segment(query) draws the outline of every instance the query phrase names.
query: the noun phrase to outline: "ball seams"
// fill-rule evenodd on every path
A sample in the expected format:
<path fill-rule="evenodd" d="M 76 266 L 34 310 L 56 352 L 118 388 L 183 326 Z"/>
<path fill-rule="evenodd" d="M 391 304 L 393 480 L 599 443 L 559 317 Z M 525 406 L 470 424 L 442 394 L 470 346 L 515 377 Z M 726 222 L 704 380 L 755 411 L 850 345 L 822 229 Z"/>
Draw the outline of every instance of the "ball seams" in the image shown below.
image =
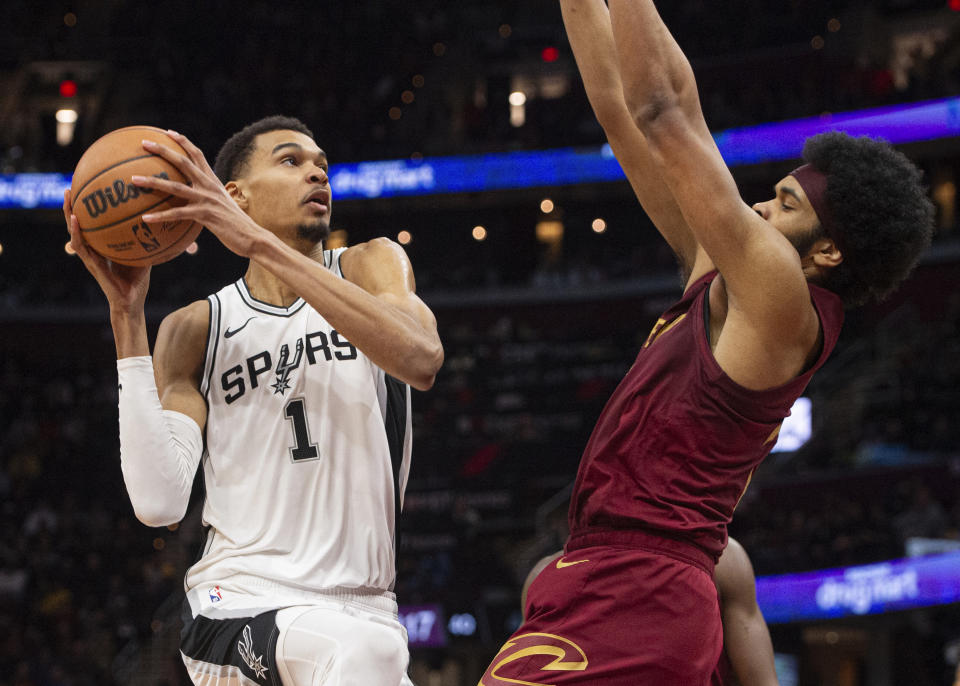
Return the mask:
<path fill-rule="evenodd" d="M 79 198 L 83 193 L 83 192 L 91 183 L 110 170 L 128 163 L 131 162 L 152 157 L 157 157 L 161 159 L 159 155 L 151 153 L 129 158 L 115 163 L 109 166 L 97 171 L 97 173 L 87 180 L 81 188 L 76 191 L 75 198 Z"/>
<path fill-rule="evenodd" d="M 163 203 L 175 197 L 171 193 L 154 204 L 136 211 L 130 215 L 110 223 L 89 228 L 83 228 L 81 225 L 81 233 L 95 232 L 106 229 L 139 217 L 143 214 L 157 207 Z"/>

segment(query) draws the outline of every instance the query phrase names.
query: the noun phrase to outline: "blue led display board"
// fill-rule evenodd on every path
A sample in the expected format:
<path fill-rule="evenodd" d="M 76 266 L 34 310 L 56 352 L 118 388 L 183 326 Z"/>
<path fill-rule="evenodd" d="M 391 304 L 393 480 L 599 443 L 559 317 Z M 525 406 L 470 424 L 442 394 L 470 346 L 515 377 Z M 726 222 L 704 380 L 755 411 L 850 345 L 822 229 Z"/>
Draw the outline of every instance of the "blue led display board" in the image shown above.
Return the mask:
<path fill-rule="evenodd" d="M 859 616 L 960 602 L 960 551 L 936 555 L 887 561 L 877 564 L 757 578 L 757 600 L 767 623 L 777 623 L 831 619 L 849 616 Z"/>
<path fill-rule="evenodd" d="M 390 197 L 489 191 L 619 181 L 625 178 L 608 145 L 588 148 L 569 148 L 478 155 L 336 164 L 331 168 L 331 183 L 335 198 L 341 200 L 364 200 Z M 872 135 L 899 144 L 960 136 L 960 98 L 956 97 L 726 130 L 715 135 L 715 141 L 729 166 L 798 159 L 805 138 L 824 131 L 839 130 L 854 135 Z M 0 175 L 0 208 L 56 208 L 62 204 L 63 191 L 70 184 L 70 176 L 61 174 Z"/>
<path fill-rule="evenodd" d="M 52 208 L 62 207 L 64 197 L 64 192 L 70 185 L 72 175 L 43 173 L 25 173 L 12 175 L 0 175 L 0 208 L 6 209 L 15 208 L 19 209 Z"/>

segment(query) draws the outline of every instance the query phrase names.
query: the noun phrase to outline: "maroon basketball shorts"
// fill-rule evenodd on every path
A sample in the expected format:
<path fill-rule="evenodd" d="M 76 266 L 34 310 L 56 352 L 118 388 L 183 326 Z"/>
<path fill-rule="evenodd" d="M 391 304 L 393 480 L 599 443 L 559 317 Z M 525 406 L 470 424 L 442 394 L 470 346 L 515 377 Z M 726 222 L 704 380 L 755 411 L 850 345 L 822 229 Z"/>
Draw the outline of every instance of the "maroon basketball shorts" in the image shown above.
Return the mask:
<path fill-rule="evenodd" d="M 641 548 L 600 545 L 571 549 L 568 544 L 568 553 L 543 570 L 528 589 L 526 621 L 501 648 L 479 682 L 479 686 L 513 686 L 517 684 L 649 686 L 696 686 L 707 685 L 722 649 L 722 628 L 712 574 L 704 565 L 692 564 L 689 560 Z"/>

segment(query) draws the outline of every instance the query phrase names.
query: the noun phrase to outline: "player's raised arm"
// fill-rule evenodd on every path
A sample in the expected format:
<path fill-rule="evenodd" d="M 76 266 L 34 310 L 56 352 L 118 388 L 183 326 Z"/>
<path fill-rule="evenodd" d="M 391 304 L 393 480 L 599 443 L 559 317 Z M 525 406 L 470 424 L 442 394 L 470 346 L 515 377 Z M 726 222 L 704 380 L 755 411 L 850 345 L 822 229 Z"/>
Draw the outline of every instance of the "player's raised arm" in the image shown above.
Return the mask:
<path fill-rule="evenodd" d="M 811 327 L 816 331 L 816 322 L 798 252 L 784 236 L 743 202 L 735 183 L 704 121 L 694 76 L 689 63 L 658 14 L 651 0 L 610 0 L 611 17 L 627 104 L 634 121 L 646 136 L 652 156 L 697 240 L 724 276 L 731 308 L 748 313 L 760 338 L 782 339 L 785 331 L 797 332 L 800 338 L 809 339 Z"/>
<path fill-rule="evenodd" d="M 340 259 L 345 279 L 340 279 L 305 256 L 290 248 L 270 234 L 266 233 L 249 254 L 250 259 L 274 274 L 322 314 L 333 327 L 361 350 L 376 365 L 392 376 L 420 390 L 430 389 L 443 360 L 443 351 L 433 314 L 415 293 L 413 272 L 408 258 L 400 246 L 387 239 L 379 239 L 349 248 Z"/>
<path fill-rule="evenodd" d="M 342 280 L 306 254 L 290 246 L 291 238 L 285 241 L 250 217 L 249 199 L 234 180 L 223 186 L 208 164 L 201 150 L 180 133 L 168 132 L 188 152 L 185 157 L 163 146 L 144 142 L 145 149 L 162 156 L 179 168 L 192 183 L 187 185 L 149 177 L 135 177 L 137 184 L 170 192 L 188 201 L 186 205 L 144 217 L 148 222 L 187 218 L 200 222 L 230 250 L 269 272 L 323 315 L 329 323 L 386 373 L 422 391 L 430 388 L 444 358 L 434 316 L 415 294 L 412 268 L 402 249 L 388 240 L 373 241 L 364 260 L 346 256 L 356 248 L 349 249 L 342 260 L 346 278 Z M 261 152 L 266 165 L 289 162 L 298 179 L 310 181 L 301 187 L 317 194 L 316 201 L 299 204 L 329 208 L 330 196 L 326 155 L 304 134 L 291 134 L 296 142 L 282 142 L 271 152 Z M 354 262 L 364 264 L 373 259 L 370 267 L 349 266 Z"/>
<path fill-rule="evenodd" d="M 432 312 L 416 294 L 415 280 L 412 266 L 406 253 L 398 244 L 386 238 L 379 238 L 347 249 L 341 260 L 345 278 L 376 298 L 388 311 L 380 316 L 386 318 L 389 325 L 396 327 L 399 346 L 394 348 L 389 345 L 383 352 L 387 364 L 409 377 L 411 385 L 424 390 L 431 386 L 443 360 L 443 351 L 437 328 L 437 322 Z M 412 358 L 405 358 L 404 348 L 408 350 Z"/>
<path fill-rule="evenodd" d="M 670 190 L 660 176 L 660 171 L 650 153 L 646 139 L 634 122 L 626 105 L 608 9 L 604 0 L 561 0 L 560 4 L 568 38 L 576 60 L 591 107 L 604 131 L 614 153 L 645 211 L 676 254 L 686 281 L 691 276 L 694 280 L 713 267 L 708 257 L 701 251 Z"/>
<path fill-rule="evenodd" d="M 129 267 L 111 262 L 92 251 L 82 240 L 68 190 L 65 196 L 63 210 L 73 249 L 99 284 L 108 301 L 117 354 L 121 467 L 130 500 L 137 518 L 149 526 L 161 526 L 179 522 L 186 510 L 194 474 L 202 452 L 202 431 L 206 418 L 206 405 L 198 389 L 199 370 L 202 366 L 207 326 L 206 303 L 199 303 L 174 313 L 165 320 L 158 337 L 156 358 L 151 357 L 145 322 L 144 304 L 149 282 L 150 268 Z"/>

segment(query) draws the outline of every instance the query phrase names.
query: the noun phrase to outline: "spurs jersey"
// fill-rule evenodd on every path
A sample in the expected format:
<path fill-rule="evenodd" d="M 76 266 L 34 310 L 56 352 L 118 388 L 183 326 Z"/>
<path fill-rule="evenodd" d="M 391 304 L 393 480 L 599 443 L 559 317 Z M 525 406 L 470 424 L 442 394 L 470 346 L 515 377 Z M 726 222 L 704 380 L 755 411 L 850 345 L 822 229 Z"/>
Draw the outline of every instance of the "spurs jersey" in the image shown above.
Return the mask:
<path fill-rule="evenodd" d="M 206 494 L 202 519 L 209 528 L 203 555 L 186 573 L 185 588 L 260 579 L 306 590 L 355 589 L 391 590 L 394 582 L 397 523 L 411 458 L 410 387 L 384 373 L 301 298 L 286 308 L 254 300 L 242 279 L 209 296 L 210 326 L 202 388 L 208 407 L 203 465 Z M 324 266 L 340 277 L 340 250 L 324 252 Z"/>

